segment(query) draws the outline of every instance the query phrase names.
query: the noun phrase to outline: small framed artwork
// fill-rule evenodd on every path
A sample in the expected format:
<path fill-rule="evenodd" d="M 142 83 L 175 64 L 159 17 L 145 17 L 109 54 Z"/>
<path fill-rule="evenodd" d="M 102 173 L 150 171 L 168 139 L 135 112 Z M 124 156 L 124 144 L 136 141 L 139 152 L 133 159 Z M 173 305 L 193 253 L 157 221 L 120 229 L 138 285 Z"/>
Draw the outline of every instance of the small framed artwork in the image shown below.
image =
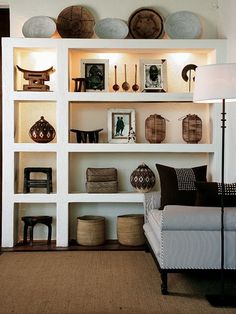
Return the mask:
<path fill-rule="evenodd" d="M 109 109 L 108 112 L 108 142 L 113 143 L 128 143 L 128 139 L 131 129 L 134 133 L 135 131 L 135 110 L 133 109 Z"/>
<path fill-rule="evenodd" d="M 108 92 L 109 88 L 108 82 L 109 74 L 109 60 L 107 59 L 81 59 L 81 77 L 85 78 L 86 86 L 86 91 L 104 92 Z"/>
<path fill-rule="evenodd" d="M 166 92 L 167 90 L 167 61 L 164 59 L 153 59 L 149 60 L 141 59 L 140 62 L 140 76 L 141 90 L 144 92 Z"/>

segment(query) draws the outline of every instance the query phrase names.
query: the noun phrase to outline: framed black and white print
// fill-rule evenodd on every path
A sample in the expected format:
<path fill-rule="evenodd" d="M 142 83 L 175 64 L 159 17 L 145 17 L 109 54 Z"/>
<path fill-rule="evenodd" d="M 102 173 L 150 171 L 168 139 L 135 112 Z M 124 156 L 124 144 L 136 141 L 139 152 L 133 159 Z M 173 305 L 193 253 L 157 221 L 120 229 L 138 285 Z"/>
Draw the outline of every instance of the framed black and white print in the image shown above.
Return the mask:
<path fill-rule="evenodd" d="M 128 137 L 131 129 L 135 132 L 135 110 L 133 109 L 109 109 L 108 112 L 108 142 L 113 143 L 128 143 Z"/>
<path fill-rule="evenodd" d="M 166 92 L 167 90 L 167 63 L 165 59 L 153 59 L 149 60 L 141 59 L 140 62 L 140 72 L 141 90 L 144 92 Z"/>
<path fill-rule="evenodd" d="M 81 77 L 85 78 L 86 84 L 86 91 L 107 92 L 109 88 L 108 84 L 109 68 L 109 60 L 107 59 L 81 59 Z"/>

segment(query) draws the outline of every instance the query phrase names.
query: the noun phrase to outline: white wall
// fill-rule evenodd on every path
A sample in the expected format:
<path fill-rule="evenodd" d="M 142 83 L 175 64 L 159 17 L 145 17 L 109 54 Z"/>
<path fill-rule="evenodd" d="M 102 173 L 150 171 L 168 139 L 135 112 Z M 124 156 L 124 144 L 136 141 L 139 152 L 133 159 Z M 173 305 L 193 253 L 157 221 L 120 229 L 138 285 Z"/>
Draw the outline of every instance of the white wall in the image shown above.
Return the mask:
<path fill-rule="evenodd" d="M 229 35 L 233 37 L 233 25 L 230 24 L 230 14 L 234 15 L 235 10 L 231 10 L 230 5 L 227 9 L 227 5 L 228 1 L 235 8 L 234 0 L 220 0 L 220 10 L 218 8 L 218 0 L 212 0 L 145 0 L 89 0 L 83 1 L 79 0 L 75 1 L 69 0 L 6 0 L 2 1 L 0 0 L 0 6 L 10 5 L 11 37 L 22 37 L 22 26 L 26 20 L 33 16 L 42 15 L 46 15 L 56 19 L 59 13 L 65 8 L 71 5 L 81 5 L 87 7 L 93 14 L 96 21 L 106 17 L 115 17 L 128 21 L 130 15 L 137 9 L 144 6 L 154 8 L 165 18 L 171 13 L 182 10 L 186 10 L 194 12 L 201 18 L 203 30 L 202 38 L 218 38 L 218 32 L 217 25 L 220 11 L 221 12 L 223 17 L 225 13 L 223 9 L 224 8 L 227 14 L 226 19 L 228 19 Z M 232 51 L 231 56 L 233 59 L 233 52 L 236 48 L 233 43 L 230 51 Z M 228 34 L 224 28 L 224 32 L 220 34 L 223 35 Z M 227 131 L 231 129 L 228 127 Z"/>
<path fill-rule="evenodd" d="M 70 0 L 6 0 L 2 1 L 0 0 L 0 5 L 8 3 L 10 5 L 11 23 L 11 37 L 21 37 L 22 35 L 21 29 L 24 22 L 30 17 L 38 15 L 46 15 L 56 19 L 59 13 L 65 8 L 72 5 L 81 5 L 87 7 L 93 14 L 96 20 L 97 20 L 107 17 L 113 17 L 120 18 L 126 21 L 128 21 L 130 15 L 137 9 L 141 7 L 151 7 L 155 9 L 165 18 L 171 13 L 182 10 L 186 10 L 194 12 L 201 18 L 203 29 L 202 38 L 217 38 L 217 31 L 216 22 L 218 13 L 216 7 L 217 0 L 158 0 L 160 1 L 152 0 L 87 0 L 85 1 L 77 0 L 78 1 Z"/>
<path fill-rule="evenodd" d="M 220 38 L 227 38 L 227 58 L 228 62 L 236 63 L 236 21 L 235 17 L 236 7 L 236 0 L 219 0 L 219 11 L 218 30 Z M 226 181 L 231 182 L 236 182 L 236 166 L 235 162 L 236 158 L 236 130 L 235 126 L 236 114 L 236 103 L 231 103 L 226 106 L 226 146 L 225 151 L 226 155 L 225 162 L 225 177 Z"/>

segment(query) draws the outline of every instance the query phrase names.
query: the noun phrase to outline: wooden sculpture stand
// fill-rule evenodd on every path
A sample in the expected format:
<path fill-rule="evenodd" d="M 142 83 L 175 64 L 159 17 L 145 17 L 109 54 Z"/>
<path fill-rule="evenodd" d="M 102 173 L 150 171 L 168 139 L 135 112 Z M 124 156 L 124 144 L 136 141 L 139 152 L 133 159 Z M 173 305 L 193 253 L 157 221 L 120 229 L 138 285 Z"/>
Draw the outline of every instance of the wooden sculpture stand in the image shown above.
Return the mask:
<path fill-rule="evenodd" d="M 49 91 L 50 87 L 49 86 L 44 84 L 45 81 L 49 81 L 50 79 L 50 73 L 54 71 L 53 67 L 50 67 L 49 69 L 41 71 L 33 71 L 20 68 L 17 64 L 17 66 L 18 70 L 24 73 L 24 79 L 29 81 L 29 83 L 28 85 L 24 84 L 23 86 L 23 90 L 26 91 Z"/>
<path fill-rule="evenodd" d="M 90 131 L 84 131 L 75 129 L 71 129 L 70 131 L 76 133 L 77 143 L 87 143 L 87 138 L 89 141 L 89 143 L 98 143 L 99 139 L 99 132 L 103 130 L 103 129 L 94 130 Z"/>
<path fill-rule="evenodd" d="M 75 85 L 74 92 L 86 92 L 86 79 L 84 78 L 73 78 L 71 79 L 75 81 Z"/>

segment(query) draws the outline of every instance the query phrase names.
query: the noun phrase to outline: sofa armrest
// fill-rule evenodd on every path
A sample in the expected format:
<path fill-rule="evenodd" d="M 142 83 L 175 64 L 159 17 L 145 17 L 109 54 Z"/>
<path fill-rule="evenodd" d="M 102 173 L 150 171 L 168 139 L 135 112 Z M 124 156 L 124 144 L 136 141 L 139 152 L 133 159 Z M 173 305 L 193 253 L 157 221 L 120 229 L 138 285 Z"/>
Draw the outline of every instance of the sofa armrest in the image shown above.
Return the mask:
<path fill-rule="evenodd" d="M 147 221 L 147 216 L 149 211 L 153 209 L 159 209 L 160 205 L 160 201 L 161 195 L 160 191 L 154 191 L 156 192 L 152 192 L 144 193 L 144 218 L 146 223 Z"/>

